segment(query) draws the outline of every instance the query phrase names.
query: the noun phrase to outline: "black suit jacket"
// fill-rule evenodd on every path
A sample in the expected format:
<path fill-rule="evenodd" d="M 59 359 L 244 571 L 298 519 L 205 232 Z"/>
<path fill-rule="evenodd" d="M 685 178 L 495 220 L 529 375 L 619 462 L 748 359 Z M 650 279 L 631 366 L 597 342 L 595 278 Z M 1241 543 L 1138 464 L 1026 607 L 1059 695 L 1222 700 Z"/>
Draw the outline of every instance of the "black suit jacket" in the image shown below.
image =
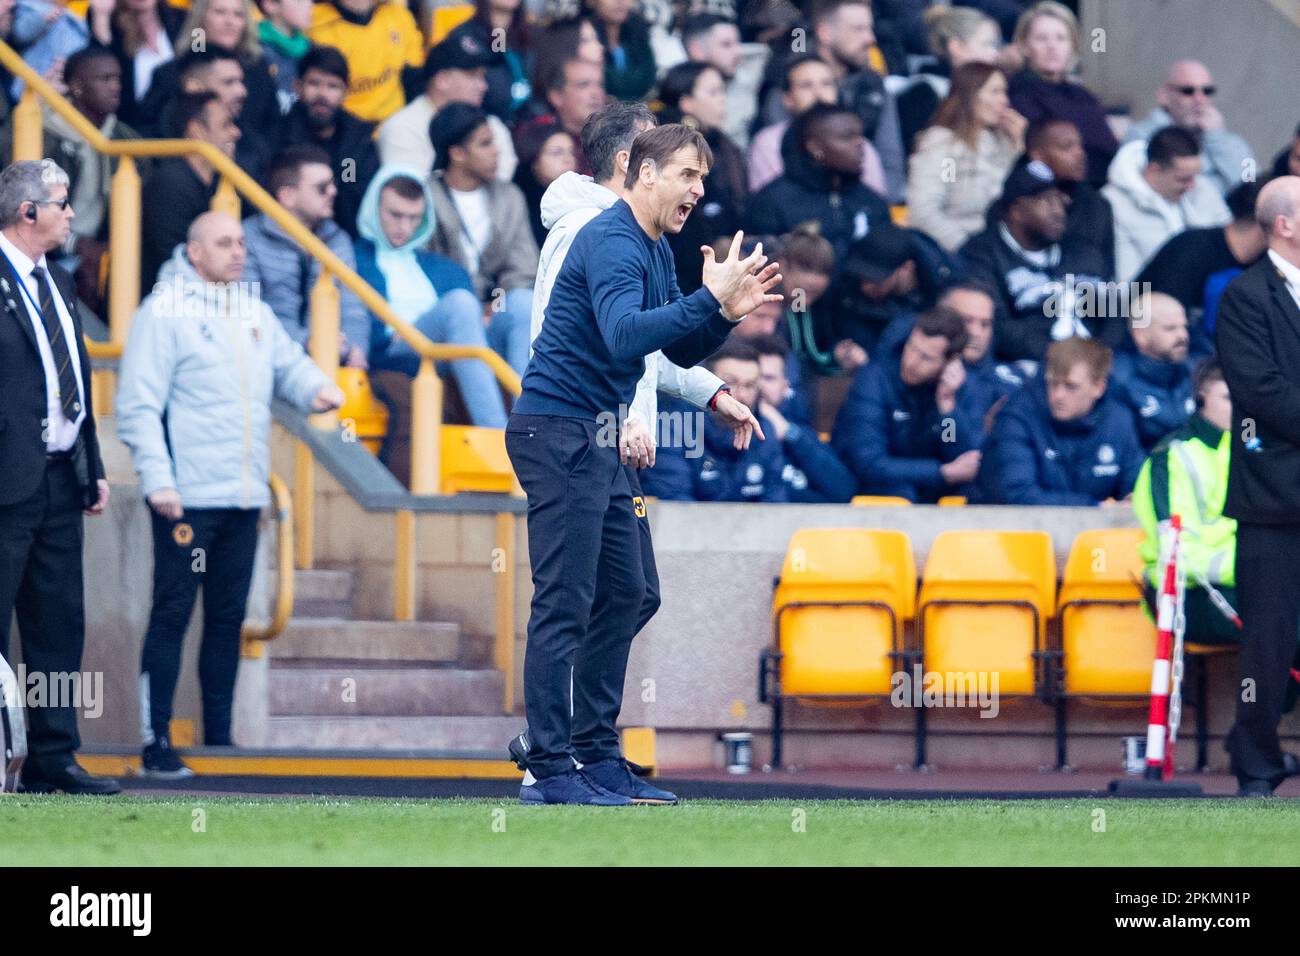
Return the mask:
<path fill-rule="evenodd" d="M 0 506 L 21 502 L 35 493 L 44 474 L 46 451 L 42 423 L 47 417 L 46 381 L 35 334 L 17 277 L 4 257 L 0 257 L 0 473 Z M 74 283 L 70 275 L 47 259 L 48 270 L 72 318 L 83 386 L 85 413 L 72 453 L 85 508 L 94 504 L 98 496 L 97 480 L 104 477 L 92 405 L 90 364 L 77 311 Z"/>
<path fill-rule="evenodd" d="M 1300 313 L 1280 272 L 1267 254 L 1229 283 L 1220 302 L 1216 327 L 1217 349 L 1233 404 L 1234 422 L 1231 431 L 1231 457 L 1225 513 L 1243 522 L 1279 525 L 1300 525 Z"/>

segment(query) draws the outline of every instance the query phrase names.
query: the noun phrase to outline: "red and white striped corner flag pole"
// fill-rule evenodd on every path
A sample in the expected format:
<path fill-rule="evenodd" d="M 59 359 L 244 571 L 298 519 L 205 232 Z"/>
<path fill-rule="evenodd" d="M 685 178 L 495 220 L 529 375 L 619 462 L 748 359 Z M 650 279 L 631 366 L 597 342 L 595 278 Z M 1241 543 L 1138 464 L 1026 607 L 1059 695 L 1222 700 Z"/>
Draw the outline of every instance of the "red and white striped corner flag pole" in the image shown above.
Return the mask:
<path fill-rule="evenodd" d="M 1151 781 L 1168 780 L 1172 770 L 1172 747 L 1167 751 L 1166 746 L 1169 736 L 1170 698 L 1173 654 L 1175 641 L 1175 619 L 1180 617 L 1178 603 L 1181 597 L 1178 581 L 1178 566 L 1181 523 L 1179 515 L 1172 515 L 1161 549 L 1162 586 L 1157 599 L 1156 620 L 1157 630 L 1156 653 L 1153 663 L 1150 712 L 1147 736 L 1145 779 Z"/>

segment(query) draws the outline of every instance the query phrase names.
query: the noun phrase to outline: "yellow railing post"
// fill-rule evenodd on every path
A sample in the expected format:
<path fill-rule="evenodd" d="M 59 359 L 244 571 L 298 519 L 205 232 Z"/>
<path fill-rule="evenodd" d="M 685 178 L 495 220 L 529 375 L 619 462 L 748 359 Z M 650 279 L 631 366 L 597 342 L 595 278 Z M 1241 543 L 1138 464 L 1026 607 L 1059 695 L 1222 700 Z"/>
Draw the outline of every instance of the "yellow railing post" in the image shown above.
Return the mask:
<path fill-rule="evenodd" d="M 440 462 L 440 431 L 442 420 L 442 384 L 435 372 L 433 360 L 423 357 L 417 376 L 412 383 L 412 402 L 410 476 L 410 490 L 412 494 L 423 495 L 437 494 L 441 489 Z"/>
<path fill-rule="evenodd" d="M 29 84 L 24 90 L 19 102 L 13 109 L 11 118 L 13 127 L 12 146 L 13 152 L 12 161 L 43 159 L 43 134 L 41 109 L 39 95 Z"/>
<path fill-rule="evenodd" d="M 111 257 L 109 269 L 108 300 L 110 339 L 117 346 L 124 347 L 128 334 L 131 318 L 141 299 L 140 250 L 140 215 L 142 186 L 135 160 L 130 156 L 122 155 L 112 179 L 109 215 Z"/>
<path fill-rule="evenodd" d="M 287 484 L 274 472 L 269 478 L 277 527 L 276 550 L 276 570 L 277 588 L 270 621 L 264 624 L 245 621 L 241 628 L 241 656 L 245 658 L 261 658 L 265 643 L 281 634 L 292 613 L 294 598 L 294 547 L 293 506 Z"/>
<path fill-rule="evenodd" d="M 516 519 L 514 513 L 502 512 L 496 515 L 496 553 L 493 559 L 493 571 L 497 574 L 495 599 L 496 603 L 496 635 L 493 662 L 503 677 L 503 708 L 505 713 L 512 713 L 514 709 L 515 646 L 516 528 Z"/>
<path fill-rule="evenodd" d="M 293 522 L 295 542 L 294 554 L 297 569 L 309 570 L 313 567 L 314 553 L 314 512 L 315 498 L 314 461 L 311 451 L 301 439 L 295 439 L 294 446 L 295 459 L 294 490 L 292 501 L 294 515 Z"/>
<path fill-rule="evenodd" d="M 310 303 L 311 329 L 308 344 L 308 351 L 313 360 L 325 373 L 331 382 L 337 381 L 340 355 L 339 343 L 340 335 L 339 294 L 332 277 L 325 269 L 321 269 L 320 275 L 311 292 Z M 337 413 L 333 411 L 311 416 L 312 425 L 323 430 L 334 430 L 337 426 Z"/>
<path fill-rule="evenodd" d="M 415 598 L 417 567 L 415 540 L 416 522 L 414 513 L 409 510 L 397 510 L 395 517 L 395 531 L 396 539 L 394 573 L 394 619 L 398 621 L 410 621 L 415 619 Z"/>
<path fill-rule="evenodd" d="M 229 178 L 222 176 L 210 205 L 211 211 L 225 213 L 236 220 L 240 219 L 241 204 L 238 193 L 232 181 Z"/>

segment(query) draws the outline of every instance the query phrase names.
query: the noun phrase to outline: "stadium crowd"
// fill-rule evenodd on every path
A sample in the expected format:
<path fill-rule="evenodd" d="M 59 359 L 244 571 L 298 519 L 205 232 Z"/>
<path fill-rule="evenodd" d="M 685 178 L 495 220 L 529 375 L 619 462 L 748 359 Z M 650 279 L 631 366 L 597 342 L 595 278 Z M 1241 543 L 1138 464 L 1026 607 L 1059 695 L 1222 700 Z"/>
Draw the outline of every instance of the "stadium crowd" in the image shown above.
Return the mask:
<path fill-rule="evenodd" d="M 539 255 L 555 210 L 590 177 L 583 126 L 607 101 L 646 101 L 658 123 L 679 122 L 700 130 L 714 153 L 704 195 L 671 243 L 681 292 L 700 287 L 703 244 L 723 255 L 737 229 L 783 264 L 785 301 L 750 316 L 706 366 L 759 413 L 769 439 L 739 452 L 707 422 L 695 444 L 663 440 L 645 492 L 675 500 L 844 502 L 856 495 L 891 495 L 922 503 L 957 494 L 977 502 L 1103 504 L 1128 500 L 1144 458 L 1197 411 L 1194 381 L 1212 372 L 1215 307 L 1227 281 L 1265 252 L 1254 204 L 1263 181 L 1248 146 L 1214 105 L 1214 77 L 1197 61 L 1171 63 L 1152 112 L 1129 123 L 1120 140 L 1098 99 L 1073 76 L 1081 43 L 1076 15 L 1064 3 L 982 0 L 949 6 L 914 0 L 780 2 L 625 0 L 478 0 L 474 13 L 430 49 L 407 6 L 373 0 L 195 0 L 184 10 L 161 0 L 90 0 L 82 15 L 54 0 L 0 0 L 2 32 L 106 137 L 191 137 L 217 146 L 389 300 L 397 314 L 437 341 L 490 346 L 522 374 L 527 364 Z M 93 152 L 58 114 L 44 113 L 45 151 L 70 173 L 73 232 L 58 256 L 91 309 L 104 308 L 109 190 L 116 161 Z M 186 268 L 186 235 L 218 189 L 214 168 L 188 155 L 143 163 L 142 291 Z M 293 340 L 306 343 L 311 292 L 321 266 L 260 212 L 243 220 L 244 270 Z M 416 355 L 344 289 L 338 355 L 343 366 L 415 373 Z M 508 407 L 485 364 L 465 359 L 449 366 L 468 422 L 502 428 Z M 1273 173 L 1300 172 L 1300 137 L 1279 154 Z M 690 410 L 679 398 L 664 396 L 657 425 Z M 4 109 L 11 109 L 22 82 L 3 76 Z"/>

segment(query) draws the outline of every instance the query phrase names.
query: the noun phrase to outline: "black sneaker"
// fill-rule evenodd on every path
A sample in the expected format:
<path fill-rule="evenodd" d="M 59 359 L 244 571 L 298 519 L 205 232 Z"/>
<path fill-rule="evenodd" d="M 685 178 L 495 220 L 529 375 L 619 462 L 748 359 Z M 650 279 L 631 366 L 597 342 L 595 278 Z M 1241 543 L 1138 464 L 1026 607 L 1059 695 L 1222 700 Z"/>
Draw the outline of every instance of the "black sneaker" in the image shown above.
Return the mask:
<path fill-rule="evenodd" d="M 677 796 L 669 791 L 659 788 L 640 778 L 630 768 L 626 760 L 620 757 L 583 765 L 582 770 L 598 785 L 608 791 L 628 797 L 633 803 L 652 805 L 675 805 L 678 801 Z"/>
<path fill-rule="evenodd" d="M 170 780 L 178 780 L 193 777 L 195 773 L 183 763 L 171 746 L 167 737 L 159 737 L 153 743 L 146 746 L 142 753 L 141 776 L 155 779 Z"/>
<path fill-rule="evenodd" d="M 604 806 L 630 806 L 634 801 L 624 795 L 611 792 L 595 783 L 583 770 L 574 769 L 551 777 L 526 781 L 520 791 L 520 803 L 530 805 L 555 804 L 570 804 Z"/>
<path fill-rule="evenodd" d="M 529 745 L 526 727 L 524 731 L 512 738 L 508 745 L 508 751 L 509 757 L 521 771 L 528 771 L 527 756 Z"/>

